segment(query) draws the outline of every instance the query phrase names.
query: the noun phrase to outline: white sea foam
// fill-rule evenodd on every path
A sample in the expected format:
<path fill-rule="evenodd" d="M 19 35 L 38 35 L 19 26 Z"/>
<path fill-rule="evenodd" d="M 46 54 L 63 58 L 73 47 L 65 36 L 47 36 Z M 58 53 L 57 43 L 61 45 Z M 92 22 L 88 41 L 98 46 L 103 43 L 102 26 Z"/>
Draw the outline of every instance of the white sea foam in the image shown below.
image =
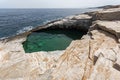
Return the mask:
<path fill-rule="evenodd" d="M 60 18 L 53 19 L 51 20 L 47 20 L 43 22 L 43 25 L 46 24 L 56 21 L 62 19 L 62 17 Z"/>
<path fill-rule="evenodd" d="M 24 27 L 23 29 L 17 31 L 17 34 L 19 34 L 29 31 L 33 29 L 33 26 L 26 26 L 28 27 Z"/>
<path fill-rule="evenodd" d="M 45 20 L 47 21 L 43 22 L 43 24 L 46 24 L 52 21 L 50 20 Z"/>
<path fill-rule="evenodd" d="M 9 37 L 4 37 L 0 38 L 0 40 L 2 40 L 7 38 Z"/>

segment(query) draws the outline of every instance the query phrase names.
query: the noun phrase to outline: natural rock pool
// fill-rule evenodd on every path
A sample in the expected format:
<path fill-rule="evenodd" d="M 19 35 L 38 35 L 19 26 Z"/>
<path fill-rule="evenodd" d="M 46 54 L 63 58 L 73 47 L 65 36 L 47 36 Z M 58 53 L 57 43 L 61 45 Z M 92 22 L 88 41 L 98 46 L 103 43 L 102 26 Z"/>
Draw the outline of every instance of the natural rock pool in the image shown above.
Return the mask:
<path fill-rule="evenodd" d="M 46 30 L 42 30 L 35 32 L 31 33 L 27 38 L 27 39 L 23 44 L 24 49 L 26 53 L 36 52 L 41 51 L 51 51 L 60 50 L 64 50 L 68 47 L 72 40 L 80 39 L 85 33 L 85 32 L 79 30 L 73 29 L 63 29 L 65 30 L 61 29 L 44 29 Z"/>

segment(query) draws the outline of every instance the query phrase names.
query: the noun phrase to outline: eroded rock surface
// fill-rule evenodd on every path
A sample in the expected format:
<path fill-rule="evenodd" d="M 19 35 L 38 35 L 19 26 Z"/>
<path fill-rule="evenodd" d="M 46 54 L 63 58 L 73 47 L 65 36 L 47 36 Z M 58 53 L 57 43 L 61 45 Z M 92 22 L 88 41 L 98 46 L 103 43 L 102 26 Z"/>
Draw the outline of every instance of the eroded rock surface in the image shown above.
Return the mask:
<path fill-rule="evenodd" d="M 26 36 L 20 35 L 9 40 L 4 40 L 0 41 L 0 80 L 120 80 L 120 43 L 118 42 L 120 38 L 120 27 L 119 17 L 114 17 L 117 15 L 116 12 L 119 13 L 120 8 L 116 9 L 117 10 L 112 9 L 105 11 L 100 11 L 100 13 L 104 14 L 109 17 L 107 17 L 102 18 L 96 21 L 94 21 L 89 30 L 88 34 L 83 36 L 82 39 L 73 41 L 69 47 L 65 50 L 63 51 L 43 52 L 36 52 L 29 54 L 25 54 L 24 49 L 23 51 L 22 43 L 26 40 Z M 58 25 L 59 21 L 52 23 Z M 108 15 L 112 12 L 115 16 Z M 94 18 L 94 16 L 92 16 L 88 19 Z M 80 19 L 78 15 L 76 19 Z M 108 21 L 102 21 L 100 20 L 105 20 L 104 19 Z M 69 21 L 65 23 L 71 23 Z M 109 20 L 113 20 L 114 21 L 109 21 Z M 73 19 L 74 15 L 73 17 L 70 17 Z"/>
<path fill-rule="evenodd" d="M 109 20 L 107 21 L 116 20 L 120 20 L 120 8 L 111 8 L 113 9 L 109 8 L 111 9 L 105 9 L 94 12 L 88 13 L 90 15 L 94 17 L 91 19 L 96 20 Z"/>
<path fill-rule="evenodd" d="M 93 18 L 87 14 L 81 14 L 79 15 L 69 16 L 63 19 L 58 20 L 54 21 L 51 22 L 47 24 L 42 27 L 38 27 L 32 31 L 36 31 L 42 29 L 40 28 L 44 28 L 57 29 L 55 28 L 66 29 L 64 28 L 69 29 L 74 28 L 86 31 L 90 28 L 89 27 L 92 23 L 91 19 Z"/>
<path fill-rule="evenodd" d="M 102 30 L 110 33 L 116 36 L 117 37 L 119 42 L 120 42 L 120 21 L 101 21 L 97 20 L 99 21 L 95 21 L 93 27 L 94 28 L 98 28 Z"/>

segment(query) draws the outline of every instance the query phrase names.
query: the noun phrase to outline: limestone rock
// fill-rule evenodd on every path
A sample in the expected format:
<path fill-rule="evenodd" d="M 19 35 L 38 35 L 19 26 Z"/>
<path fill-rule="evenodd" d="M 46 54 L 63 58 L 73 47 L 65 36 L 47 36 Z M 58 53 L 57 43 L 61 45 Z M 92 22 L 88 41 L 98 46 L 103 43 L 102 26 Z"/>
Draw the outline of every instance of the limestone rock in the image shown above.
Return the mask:
<path fill-rule="evenodd" d="M 107 21 L 116 20 L 120 20 L 120 8 L 111 8 L 113 9 L 109 8 L 111 9 L 106 9 L 100 10 L 95 12 L 87 13 L 88 14 L 92 16 L 94 17 L 91 19 L 96 20 L 109 20 Z"/>
<path fill-rule="evenodd" d="M 90 25 L 92 24 L 91 19 L 92 17 L 86 14 L 81 14 L 79 15 L 69 16 L 63 19 L 58 20 L 54 21 L 51 22 L 43 26 L 45 28 L 50 28 L 54 29 L 59 28 L 63 28 L 61 29 L 68 28 L 66 29 L 70 28 L 68 29 L 73 28 L 75 28 L 86 31 L 87 30 L 88 30 Z M 34 30 L 38 30 L 42 28 L 40 27 L 37 28 L 37 29 Z"/>
<path fill-rule="evenodd" d="M 120 42 L 120 21 L 95 21 L 94 23 L 95 25 L 93 26 L 101 29 L 104 31 L 106 31 L 116 36 L 119 42 Z"/>
<path fill-rule="evenodd" d="M 63 51 L 43 52 L 44 51 L 39 52 L 35 52 L 30 54 L 29 53 L 25 53 L 22 44 L 26 39 L 26 36 L 29 34 L 24 35 L 22 34 L 12 38 L 3 40 L 0 41 L 0 80 L 120 80 L 120 43 L 118 43 L 118 39 L 120 39 L 120 21 L 95 21 L 90 28 L 88 34 L 84 35 L 82 39 L 73 41 L 67 49 Z M 46 28 L 50 27 L 55 28 L 55 26 L 64 28 L 69 27 L 74 28 L 76 27 L 81 28 L 78 26 L 88 26 L 89 24 L 85 25 L 90 21 L 92 23 L 91 18 L 95 16 L 90 16 L 83 14 L 84 15 L 71 16 L 67 18 L 60 20 L 47 24 L 46 23 L 46 27 L 44 26 Z M 117 16 L 119 13 L 119 9 L 111 9 L 103 11 L 99 11 L 100 14 L 105 14 L 102 16 L 96 17 L 102 20 L 118 20 L 120 17 L 118 16 L 117 18 L 116 14 Z M 44 29 L 39 27 L 35 29 Z M 115 16 L 110 16 L 112 12 L 112 15 L 115 14 Z M 62 26 L 64 25 L 62 24 L 66 25 L 68 26 Z"/>
<path fill-rule="evenodd" d="M 43 80 L 42 76 L 43 77 L 44 77 L 44 79 L 45 80 L 45 78 L 46 76 L 48 78 L 49 78 L 48 73 L 50 74 L 51 73 L 50 70 L 51 69 L 55 67 L 55 63 L 56 63 L 60 55 L 64 53 L 64 51 L 45 52 L 35 52 L 31 54 L 28 53 L 28 54 L 25 53 L 21 43 L 25 41 L 25 38 L 23 37 L 19 38 L 21 39 L 16 38 L 18 39 L 13 39 L 7 42 L 5 41 L 6 42 L 2 42 L 4 41 L 0 42 L 1 47 L 0 45 L 0 53 L 0 80 L 20 80 L 18 79 L 23 80 Z M 45 73 L 45 77 L 44 76 L 43 76 Z"/>
<path fill-rule="evenodd" d="M 114 8 L 120 8 L 120 5 L 105 5 L 107 6 L 96 7 L 99 8 L 107 9 Z"/>

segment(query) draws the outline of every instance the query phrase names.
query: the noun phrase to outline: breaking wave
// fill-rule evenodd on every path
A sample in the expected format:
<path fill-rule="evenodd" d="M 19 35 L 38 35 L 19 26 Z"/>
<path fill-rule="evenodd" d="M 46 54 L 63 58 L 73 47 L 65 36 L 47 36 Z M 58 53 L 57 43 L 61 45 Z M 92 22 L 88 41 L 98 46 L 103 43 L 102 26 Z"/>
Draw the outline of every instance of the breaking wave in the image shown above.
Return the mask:
<path fill-rule="evenodd" d="M 28 27 L 24 27 L 23 29 L 17 31 L 16 35 L 17 33 L 17 35 L 31 30 L 33 29 L 33 26 L 26 26 Z"/>

